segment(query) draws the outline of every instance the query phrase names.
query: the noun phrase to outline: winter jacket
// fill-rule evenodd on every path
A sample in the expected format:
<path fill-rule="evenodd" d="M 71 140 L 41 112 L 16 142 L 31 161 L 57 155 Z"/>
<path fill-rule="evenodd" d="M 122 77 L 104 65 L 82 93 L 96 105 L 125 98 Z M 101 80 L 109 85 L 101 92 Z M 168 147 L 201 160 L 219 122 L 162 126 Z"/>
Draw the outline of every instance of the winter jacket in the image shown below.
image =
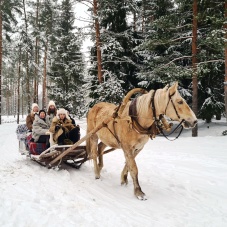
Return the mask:
<path fill-rule="evenodd" d="M 46 132 L 49 131 L 50 125 L 49 117 L 47 116 L 45 119 L 45 121 L 42 119 L 37 115 L 36 114 L 33 124 L 32 138 L 34 139 L 34 143 L 35 141 L 36 143 L 41 135 L 46 135 Z"/>
<path fill-rule="evenodd" d="M 35 114 L 36 113 L 32 112 L 26 117 L 26 125 L 29 131 L 30 130 L 31 131 L 32 130 L 32 126 L 35 118 Z"/>
<path fill-rule="evenodd" d="M 73 125 L 71 120 L 66 118 L 63 121 L 56 116 L 55 116 L 52 121 L 49 131 L 52 133 L 53 133 L 53 139 L 55 143 L 59 142 L 57 141 L 59 136 L 63 133 L 67 133 L 68 132 L 74 128 L 76 127 Z"/>
<path fill-rule="evenodd" d="M 51 124 L 52 122 L 52 121 L 56 114 L 55 113 L 51 113 L 48 115 L 50 122 Z"/>
<path fill-rule="evenodd" d="M 73 125 L 76 126 L 76 123 L 74 119 L 69 115 L 68 115 L 71 120 Z"/>

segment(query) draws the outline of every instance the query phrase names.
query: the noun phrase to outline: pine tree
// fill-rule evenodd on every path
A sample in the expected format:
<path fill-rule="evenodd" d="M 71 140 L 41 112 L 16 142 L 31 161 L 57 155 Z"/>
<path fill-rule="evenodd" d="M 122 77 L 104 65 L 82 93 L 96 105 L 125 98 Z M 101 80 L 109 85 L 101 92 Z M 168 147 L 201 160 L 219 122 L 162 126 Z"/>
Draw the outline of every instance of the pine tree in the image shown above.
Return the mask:
<path fill-rule="evenodd" d="M 62 3 L 60 12 L 56 34 L 54 42 L 55 52 L 52 61 L 51 70 L 49 76 L 50 76 L 51 84 L 49 87 L 49 98 L 54 99 L 59 107 L 69 107 L 73 113 L 79 115 L 83 114 L 80 111 L 82 105 L 84 105 L 83 94 L 82 90 L 84 66 L 83 57 L 80 50 L 82 42 L 79 30 L 74 28 L 74 14 L 72 10 L 72 0 L 64 0 Z"/>
<path fill-rule="evenodd" d="M 20 12 L 21 3 L 17 0 L 0 0 L 0 123 L 1 125 L 2 107 L 2 86 L 1 88 L 2 80 L 2 70 L 3 54 L 2 54 L 4 49 L 3 44 L 3 33 L 5 34 L 6 38 L 6 39 L 10 40 L 8 33 L 11 29 L 10 23 L 11 25 L 12 21 L 15 25 L 16 21 L 17 23 L 14 12 Z"/>
<path fill-rule="evenodd" d="M 128 6 L 129 1 L 124 0 L 110 1 L 101 0 L 99 1 L 98 13 L 101 33 L 100 33 L 102 56 L 103 84 L 98 84 L 96 80 L 97 71 L 96 70 L 97 61 L 96 56 L 96 48 L 93 48 L 91 52 L 93 66 L 89 71 L 91 78 L 91 90 L 90 97 L 94 99 L 89 106 L 95 105 L 94 104 L 99 101 L 107 101 L 115 103 L 121 102 L 123 96 L 131 89 L 138 85 L 138 81 L 136 77 L 136 74 L 139 70 L 137 65 L 140 60 L 134 51 L 135 42 L 137 35 L 127 23 L 127 18 Z"/>
<path fill-rule="evenodd" d="M 199 28 L 198 53 L 199 64 L 198 67 L 200 83 L 199 90 L 199 108 L 200 106 L 199 116 L 207 120 L 207 122 L 211 120 L 210 116 L 216 115 L 219 119 L 224 111 L 224 87 L 223 83 L 224 67 L 223 55 L 224 51 L 223 29 L 224 21 L 224 5 L 223 1 L 219 0 L 214 2 L 206 1 L 200 1 L 200 4 L 198 6 L 198 24 Z"/>

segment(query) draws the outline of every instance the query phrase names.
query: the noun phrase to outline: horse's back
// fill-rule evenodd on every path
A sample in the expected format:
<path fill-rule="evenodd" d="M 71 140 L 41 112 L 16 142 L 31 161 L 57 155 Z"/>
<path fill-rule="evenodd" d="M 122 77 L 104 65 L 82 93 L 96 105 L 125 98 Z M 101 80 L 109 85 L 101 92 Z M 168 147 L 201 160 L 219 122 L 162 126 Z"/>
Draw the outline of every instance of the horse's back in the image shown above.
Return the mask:
<path fill-rule="evenodd" d="M 113 113 L 116 107 L 117 106 L 111 103 L 101 102 L 96 104 L 88 111 L 87 118 L 87 127 L 91 129 L 98 125 L 98 124 L 102 122 L 107 118 L 111 116 L 112 116 Z"/>

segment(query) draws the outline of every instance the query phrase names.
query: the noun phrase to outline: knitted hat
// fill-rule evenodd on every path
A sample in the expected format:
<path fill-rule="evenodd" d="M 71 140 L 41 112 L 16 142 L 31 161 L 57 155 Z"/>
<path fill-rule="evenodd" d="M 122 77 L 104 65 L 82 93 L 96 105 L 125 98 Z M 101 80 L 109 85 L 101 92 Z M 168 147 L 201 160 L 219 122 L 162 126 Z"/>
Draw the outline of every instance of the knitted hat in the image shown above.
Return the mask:
<path fill-rule="evenodd" d="M 39 107 L 37 103 L 33 103 L 32 105 L 31 112 L 33 112 L 34 107 L 38 107 L 39 110 Z"/>
<path fill-rule="evenodd" d="M 57 117 L 59 120 L 59 115 L 61 114 L 65 114 L 67 119 L 70 120 L 69 115 L 68 117 L 67 111 L 63 108 L 61 108 L 57 110 Z"/>
<path fill-rule="evenodd" d="M 56 107 L 55 102 L 52 100 L 50 100 L 48 106 L 48 110 L 49 109 L 49 105 L 50 106 L 52 105 Z"/>

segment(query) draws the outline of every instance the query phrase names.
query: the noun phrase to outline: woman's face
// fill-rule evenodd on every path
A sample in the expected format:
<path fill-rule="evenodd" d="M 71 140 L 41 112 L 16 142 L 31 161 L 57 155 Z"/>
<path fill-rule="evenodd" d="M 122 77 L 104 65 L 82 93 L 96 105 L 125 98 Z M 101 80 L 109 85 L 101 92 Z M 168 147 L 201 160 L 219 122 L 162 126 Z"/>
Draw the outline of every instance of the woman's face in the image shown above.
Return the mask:
<path fill-rule="evenodd" d="M 41 112 L 39 116 L 40 116 L 40 118 L 44 119 L 46 115 L 45 114 L 44 112 Z"/>
<path fill-rule="evenodd" d="M 50 105 L 49 107 L 52 111 L 53 109 L 54 111 L 55 107 L 54 105 Z"/>
<path fill-rule="evenodd" d="M 64 114 L 59 114 L 60 119 L 63 120 L 65 119 L 66 115 Z"/>
<path fill-rule="evenodd" d="M 33 112 L 37 113 L 39 110 L 37 106 L 36 105 L 33 109 Z"/>

